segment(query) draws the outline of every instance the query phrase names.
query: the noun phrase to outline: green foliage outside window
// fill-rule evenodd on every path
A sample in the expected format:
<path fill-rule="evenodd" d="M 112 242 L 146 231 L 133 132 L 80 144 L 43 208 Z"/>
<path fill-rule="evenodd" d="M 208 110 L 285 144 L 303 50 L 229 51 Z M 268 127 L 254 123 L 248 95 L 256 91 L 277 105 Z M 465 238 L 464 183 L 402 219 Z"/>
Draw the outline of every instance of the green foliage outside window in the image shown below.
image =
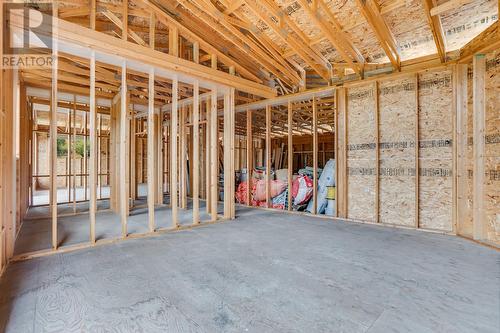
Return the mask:
<path fill-rule="evenodd" d="M 63 157 L 67 156 L 68 152 L 68 144 L 67 139 L 63 138 L 58 138 L 57 141 L 57 156 L 59 157 Z M 77 138 L 74 144 L 74 150 L 76 155 L 82 157 L 84 157 L 84 148 L 85 146 L 83 138 Z M 90 155 L 90 142 L 87 142 L 86 153 L 88 158 Z"/>

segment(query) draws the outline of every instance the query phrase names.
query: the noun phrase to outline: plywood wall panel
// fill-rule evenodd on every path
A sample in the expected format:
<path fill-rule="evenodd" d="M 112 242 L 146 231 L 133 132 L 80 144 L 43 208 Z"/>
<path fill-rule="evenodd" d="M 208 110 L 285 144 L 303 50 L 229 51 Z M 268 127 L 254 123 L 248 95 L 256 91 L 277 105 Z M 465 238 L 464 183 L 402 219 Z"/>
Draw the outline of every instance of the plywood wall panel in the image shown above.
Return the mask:
<path fill-rule="evenodd" d="M 348 165 L 348 186 L 349 190 L 348 197 L 348 218 L 375 222 L 375 185 L 376 179 L 375 158 L 376 138 L 375 107 L 374 84 L 365 86 L 352 88 L 348 88 L 348 101 L 347 105 L 348 119 L 348 143 L 347 147 Z"/>
<path fill-rule="evenodd" d="M 416 110 L 415 85 L 413 77 L 409 77 L 392 81 L 381 82 L 379 88 L 380 151 L 380 222 L 390 224 L 409 226 L 415 226 L 415 114 Z"/>
<path fill-rule="evenodd" d="M 423 228 L 452 231 L 452 219 L 453 151 L 453 97 L 452 74 L 451 70 L 441 70 L 418 75 L 419 113 L 419 213 L 420 217 L 419 226 Z"/>

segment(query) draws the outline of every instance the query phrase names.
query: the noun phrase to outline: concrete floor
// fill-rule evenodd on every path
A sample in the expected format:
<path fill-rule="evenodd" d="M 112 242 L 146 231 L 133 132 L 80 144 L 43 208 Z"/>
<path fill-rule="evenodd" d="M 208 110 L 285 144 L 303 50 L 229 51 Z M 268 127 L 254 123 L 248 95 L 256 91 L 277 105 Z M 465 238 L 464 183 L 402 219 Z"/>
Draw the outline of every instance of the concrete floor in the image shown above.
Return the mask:
<path fill-rule="evenodd" d="M 30 208 L 21 228 L 15 245 L 14 254 L 17 255 L 35 251 L 50 249 L 52 240 L 52 227 L 49 206 Z M 89 208 L 88 202 L 76 203 L 76 215 L 66 215 L 73 214 L 73 204 L 58 204 L 58 238 L 59 246 L 66 246 L 89 242 L 90 232 L 90 224 L 88 212 Z M 98 209 L 96 216 L 96 240 L 121 238 L 121 226 L 120 217 L 109 209 L 109 200 L 104 200 L 97 201 Z M 127 226 L 128 234 L 148 233 L 148 211 L 146 206 L 147 202 L 144 198 L 135 201 L 137 208 L 131 208 L 130 214 L 127 220 Z M 166 206 L 155 207 L 155 228 L 168 228 L 172 227 L 171 209 Z M 187 225 L 192 223 L 191 201 L 188 200 L 187 209 L 178 209 L 178 220 L 180 225 Z M 210 216 L 205 212 L 205 202 L 200 200 L 200 221 L 210 220 Z M 223 214 L 223 206 L 219 204 L 219 213 Z M 164 203 L 169 203 L 169 198 L 165 195 Z"/>
<path fill-rule="evenodd" d="M 0 331 L 15 332 L 383 332 L 500 332 L 500 255 L 498 251 L 452 236 L 350 223 L 328 221 L 324 219 L 258 210 L 238 209 L 238 220 L 149 238 L 132 240 L 75 252 L 50 256 L 11 264 L 0 282 Z"/>

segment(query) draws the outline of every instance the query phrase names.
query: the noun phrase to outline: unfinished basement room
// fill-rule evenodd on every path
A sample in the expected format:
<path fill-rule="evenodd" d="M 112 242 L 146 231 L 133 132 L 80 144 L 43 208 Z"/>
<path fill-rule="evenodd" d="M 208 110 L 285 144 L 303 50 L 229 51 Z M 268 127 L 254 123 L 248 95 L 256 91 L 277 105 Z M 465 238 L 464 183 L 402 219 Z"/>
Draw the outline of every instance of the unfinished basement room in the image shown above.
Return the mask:
<path fill-rule="evenodd" d="M 500 333 L 500 37 L 498 0 L 1 0 L 0 148 L 0 333 L 63 332 L 238 332 Z"/>

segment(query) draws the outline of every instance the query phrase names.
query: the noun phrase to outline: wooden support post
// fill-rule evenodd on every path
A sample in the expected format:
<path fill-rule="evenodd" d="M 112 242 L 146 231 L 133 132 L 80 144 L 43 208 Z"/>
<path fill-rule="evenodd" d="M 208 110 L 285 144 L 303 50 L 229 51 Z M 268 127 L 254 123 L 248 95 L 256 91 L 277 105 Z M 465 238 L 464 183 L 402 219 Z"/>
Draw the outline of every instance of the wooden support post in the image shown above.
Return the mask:
<path fill-rule="evenodd" d="M 266 171 L 265 175 L 266 187 L 266 207 L 271 207 L 271 106 L 267 105 L 266 106 L 266 144 L 265 142 L 266 148 Z"/>
<path fill-rule="evenodd" d="M 414 77 L 415 93 L 415 153 L 415 157 L 414 155 L 415 161 L 415 228 L 419 228 L 419 211 L 420 213 L 419 204 L 419 192 L 420 194 L 419 187 L 419 98 L 418 77 L 418 73 L 415 73 Z"/>
<path fill-rule="evenodd" d="M 122 230 L 122 237 L 126 239 L 127 235 L 128 198 L 128 181 L 126 173 L 127 165 L 128 161 L 126 160 L 127 150 L 127 135 L 128 101 L 127 72 L 126 61 L 124 60 L 122 64 L 121 71 L 121 104 L 119 122 L 120 120 L 119 149 L 119 180 L 118 178 L 120 192 L 119 196 L 120 200 L 120 214 Z"/>
<path fill-rule="evenodd" d="M 223 145 L 224 147 L 224 157 L 223 155 L 224 165 L 223 169 L 224 173 L 224 216 L 227 220 L 231 218 L 231 204 L 234 203 L 234 196 L 231 196 L 231 186 L 232 182 L 231 179 L 235 177 L 233 168 L 234 158 L 232 161 L 232 156 L 231 152 L 234 139 L 231 135 L 232 118 L 231 111 L 230 103 L 231 103 L 230 97 L 230 93 L 226 92 L 224 95 L 224 141 Z"/>
<path fill-rule="evenodd" d="M 288 204 L 288 211 L 292 211 L 292 192 L 293 170 L 293 127 L 292 129 L 293 123 L 293 111 L 292 104 L 289 100 L 287 107 L 287 114 L 288 138 L 287 136 L 288 142 L 288 161 L 287 165 L 288 171 L 288 178 L 287 176 L 288 184 L 288 198 L 287 196 Z"/>
<path fill-rule="evenodd" d="M 193 61 L 198 64 L 199 62 L 199 42 L 195 41 L 194 43 L 193 41 Z"/>
<path fill-rule="evenodd" d="M 217 69 L 218 65 L 217 67 L 217 55 L 215 54 L 211 54 L 211 68 L 213 69 Z"/>
<path fill-rule="evenodd" d="M 230 171 L 231 175 L 230 180 L 231 184 L 230 188 L 231 208 L 231 213 L 230 218 L 233 219 L 235 218 L 235 153 L 234 149 L 235 127 L 235 88 L 230 88 L 229 93 L 229 109 L 231 122 L 230 123 L 230 151 L 231 169 Z"/>
<path fill-rule="evenodd" d="M 200 181 L 200 167 L 199 154 L 200 156 L 199 147 L 200 143 L 199 136 L 199 84 L 197 80 L 193 83 L 193 112 L 192 116 L 193 130 L 192 140 L 193 144 L 192 163 L 192 168 L 193 172 L 192 177 L 193 181 L 192 196 L 193 203 L 192 207 L 193 211 L 193 224 L 200 224 L 199 213 L 199 203 Z"/>
<path fill-rule="evenodd" d="M 485 149 L 485 86 L 486 60 L 484 54 L 476 54 L 473 58 L 473 238 L 476 240 L 483 240 L 486 235 L 486 231 L 484 227 L 485 218 L 484 209 L 484 192 L 485 170 L 485 159 L 484 155 Z"/>
<path fill-rule="evenodd" d="M 205 174 L 206 182 L 205 181 L 206 188 L 205 205 L 206 211 L 209 215 L 211 212 L 211 154 L 210 156 L 211 148 L 210 150 L 211 144 L 211 124 L 210 101 L 208 98 L 205 104 L 206 120 L 205 129 L 206 127 L 205 134 L 206 138 L 205 147 L 206 145 L 205 154 L 205 166 L 206 176 Z"/>
<path fill-rule="evenodd" d="M 96 240 L 95 232 L 96 216 L 96 198 L 97 194 L 96 190 L 97 174 L 97 152 L 96 109 L 95 76 L 95 52 L 91 50 L 90 69 L 90 100 L 89 104 L 90 112 L 89 114 L 90 118 L 90 131 L 89 135 L 90 139 L 90 172 L 89 176 L 90 190 L 90 201 L 89 205 L 90 225 L 90 240 L 91 244 L 95 244 Z"/>
<path fill-rule="evenodd" d="M 178 28 L 175 26 L 170 26 L 169 29 L 169 54 L 178 57 L 179 55 L 179 43 Z"/>
<path fill-rule="evenodd" d="M 343 156 L 345 157 L 343 162 L 344 166 L 344 185 L 343 192 L 344 212 L 345 218 L 349 218 L 348 211 L 348 191 L 349 186 L 348 157 L 348 148 L 347 150 L 348 144 L 348 98 L 347 89 L 343 89 L 343 99 L 342 97 L 344 112 L 343 111 L 344 123 L 344 147 L 343 145 L 344 152 Z"/>
<path fill-rule="evenodd" d="M 252 110 L 247 110 L 246 119 L 247 132 L 246 149 L 247 149 L 246 153 L 247 183 L 246 203 L 249 207 L 251 204 L 251 188 L 252 190 L 251 184 L 253 169 L 253 141 L 252 118 Z"/>
<path fill-rule="evenodd" d="M 82 174 L 84 187 L 84 199 L 86 202 L 88 195 L 88 156 L 89 152 L 87 148 L 88 142 L 88 130 L 87 132 L 88 124 L 88 115 L 85 111 L 84 116 L 84 145 L 83 152 L 84 150 L 83 163 L 83 170 Z"/>
<path fill-rule="evenodd" d="M 187 111 L 186 107 L 181 107 L 180 112 L 180 120 L 179 124 L 180 128 L 180 139 L 179 137 L 180 145 L 180 156 L 179 160 L 180 166 L 180 176 L 181 184 L 180 189 L 181 196 L 180 200 L 182 209 L 187 209 L 187 128 L 186 123 L 187 115 Z"/>
<path fill-rule="evenodd" d="M 163 167 L 164 169 L 163 160 L 163 117 L 162 112 L 160 109 L 155 115 L 155 157 L 156 161 L 155 166 L 155 203 L 159 205 L 163 205 Z"/>
<path fill-rule="evenodd" d="M 337 148 L 336 164 L 337 174 L 336 190 L 337 212 L 338 217 L 347 218 L 346 206 L 347 180 L 347 153 L 346 146 L 347 140 L 346 125 L 347 115 L 346 117 L 347 108 L 346 101 L 347 97 L 346 88 L 338 88 L 335 95 L 336 99 L 337 111 L 336 120 L 338 125 L 340 120 L 342 124 L 342 131 L 337 124 L 337 132 L 336 136 Z M 342 117 L 338 117 L 340 113 Z"/>
<path fill-rule="evenodd" d="M 156 26 L 156 20 L 155 13 L 152 11 L 151 10 L 150 17 L 149 38 L 149 47 L 154 50 L 155 48 L 155 44 Z"/>
<path fill-rule="evenodd" d="M 52 224 L 52 246 L 54 250 L 58 248 L 57 219 L 57 116 L 58 94 L 58 45 L 57 38 L 53 38 L 52 55 L 52 78 L 51 101 L 50 124 L 50 168 L 49 166 L 50 174 L 50 201 Z M 53 15 L 54 19 L 53 24 L 56 24 L 58 13 L 57 3 L 53 2 Z M 53 26 L 53 28 L 58 28 Z"/>
<path fill-rule="evenodd" d="M 379 108 L 378 81 L 374 81 L 374 85 L 375 113 L 375 141 L 376 139 L 375 148 L 375 214 L 375 222 L 380 224 L 380 146 L 380 112 Z"/>
<path fill-rule="evenodd" d="M 317 214 L 317 210 L 318 204 L 317 206 L 318 178 L 318 146 L 317 123 L 317 102 L 316 97 L 313 97 L 312 104 L 312 122 L 313 144 L 313 209 L 312 214 Z"/>
<path fill-rule="evenodd" d="M 147 186 L 148 224 L 149 232 L 154 232 L 155 218 L 154 212 L 155 196 L 154 192 L 155 182 L 154 184 L 155 176 L 154 177 L 155 169 L 155 157 L 154 152 L 155 148 L 154 125 L 154 116 L 155 118 L 154 109 L 154 80 L 155 74 L 153 68 L 150 68 L 149 72 L 148 99 L 148 108 L 147 131 L 147 149 L 148 153 L 147 162 Z"/>
<path fill-rule="evenodd" d="M 467 78 L 468 64 L 458 64 L 454 75 L 456 83 L 456 140 L 453 142 L 456 142 L 456 188 L 456 205 L 457 209 L 456 216 L 456 233 L 461 234 L 467 213 L 467 195 L 468 191 L 467 168 L 467 149 L 468 145 L 467 134 L 468 130 L 467 129 L 468 122 L 467 121 Z"/>
<path fill-rule="evenodd" d="M 177 192 L 178 194 L 177 161 L 178 163 L 177 157 L 178 149 L 177 151 L 178 131 L 178 81 L 176 76 L 172 82 L 172 100 L 171 119 L 170 124 L 171 128 L 170 141 L 170 164 L 171 180 L 170 184 L 171 188 L 170 193 L 170 200 L 172 212 L 172 228 L 179 228 L 178 219 L 178 199 Z"/>
<path fill-rule="evenodd" d="M 74 125 L 73 132 L 73 150 L 71 151 L 73 163 L 72 161 L 72 168 L 73 178 L 72 187 L 73 195 L 72 199 L 73 213 L 76 213 L 76 178 L 75 161 L 75 157 L 76 129 L 76 97 L 77 96 L 73 95 L 73 127 Z"/>
<path fill-rule="evenodd" d="M 89 17 L 90 21 L 90 29 L 95 30 L 96 28 L 96 0 L 90 0 L 90 13 Z"/>
<path fill-rule="evenodd" d="M 335 181 L 335 203 L 334 208 L 335 210 L 334 217 L 339 217 L 339 202 L 338 198 L 339 174 L 339 169 L 338 146 L 338 92 L 337 88 L 334 92 L 334 101 L 335 99 L 334 112 L 334 149 L 335 171 L 335 175 L 334 173 Z"/>
<path fill-rule="evenodd" d="M 71 113 L 71 109 L 68 109 L 68 115 L 67 119 L 68 127 L 67 143 L 68 141 L 67 160 L 66 168 L 67 182 L 67 189 L 68 195 L 67 200 L 68 198 L 68 203 L 71 202 L 71 184 L 72 176 L 71 178 L 72 172 L 72 147 L 73 147 L 71 135 L 73 126 L 72 121 Z"/>
<path fill-rule="evenodd" d="M 128 0 L 121 0 L 123 1 L 122 8 L 122 38 L 123 40 L 127 40 L 128 36 Z"/>
<path fill-rule="evenodd" d="M 136 135 L 137 131 L 137 125 L 138 121 L 133 116 L 130 122 L 130 163 L 131 167 L 130 172 L 130 179 L 132 183 L 130 189 L 130 194 L 132 205 L 134 205 L 134 202 L 137 198 L 138 187 L 137 182 L 138 178 L 137 175 L 138 161 L 136 156 L 137 144 L 137 139 Z M 132 106 L 132 113 L 135 112 L 133 104 Z"/>
<path fill-rule="evenodd" d="M 218 162 L 218 127 L 217 114 L 218 110 L 217 105 L 217 92 L 216 88 L 212 88 L 211 95 L 210 102 L 211 100 L 210 121 L 211 125 L 210 130 L 210 137 L 211 141 L 210 146 L 210 161 L 211 179 L 210 183 L 211 189 L 210 188 L 211 209 L 210 207 L 211 215 L 211 221 L 217 220 L 218 212 Z"/>
<path fill-rule="evenodd" d="M 98 132 L 97 136 L 98 140 L 97 155 L 97 179 L 98 183 L 97 183 L 99 191 L 99 195 L 98 198 L 102 200 L 102 158 L 101 154 L 102 148 L 102 116 L 101 114 L 97 114 L 98 120 Z"/>

